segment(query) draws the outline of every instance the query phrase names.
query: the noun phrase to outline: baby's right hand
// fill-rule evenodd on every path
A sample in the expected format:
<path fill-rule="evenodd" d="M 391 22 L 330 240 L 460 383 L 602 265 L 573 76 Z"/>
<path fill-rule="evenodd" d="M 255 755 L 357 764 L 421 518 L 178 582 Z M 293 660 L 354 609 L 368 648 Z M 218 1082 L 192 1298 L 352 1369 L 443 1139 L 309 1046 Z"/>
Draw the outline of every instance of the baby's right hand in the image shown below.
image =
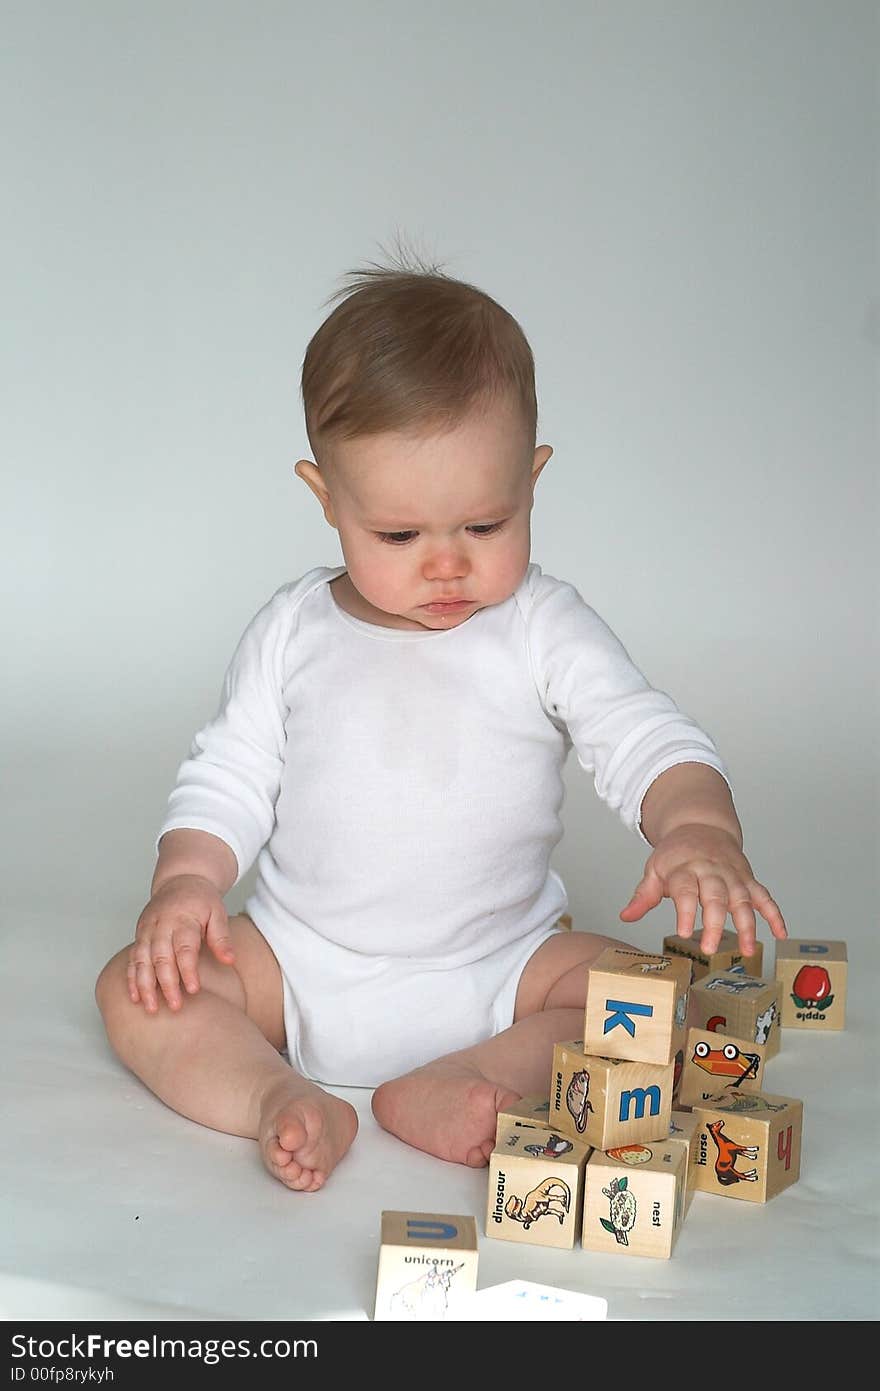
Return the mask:
<path fill-rule="evenodd" d="M 230 965 L 234 959 L 226 909 L 219 891 L 210 881 L 195 875 L 180 875 L 166 881 L 153 895 L 139 917 L 127 967 L 128 991 L 132 1003 L 143 1003 L 147 1012 L 154 1013 L 158 1010 L 157 982 L 171 1010 L 179 1010 L 182 1003 L 180 984 L 192 995 L 200 989 L 197 964 L 203 938 L 221 964 Z"/>

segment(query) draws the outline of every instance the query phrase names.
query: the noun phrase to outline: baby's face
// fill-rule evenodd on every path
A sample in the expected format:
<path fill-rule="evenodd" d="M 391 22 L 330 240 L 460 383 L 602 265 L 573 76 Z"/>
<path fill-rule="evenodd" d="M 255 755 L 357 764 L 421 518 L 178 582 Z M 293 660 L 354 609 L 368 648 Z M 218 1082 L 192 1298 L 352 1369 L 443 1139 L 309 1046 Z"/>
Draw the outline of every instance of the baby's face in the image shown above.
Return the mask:
<path fill-rule="evenodd" d="M 501 399 L 446 434 L 412 435 L 389 434 L 334 443 L 322 472 L 309 461 L 299 461 L 295 470 L 319 497 L 328 522 L 337 528 L 358 615 L 384 627 L 443 630 L 460 625 L 481 608 L 501 603 L 515 591 L 527 570 L 530 553 L 530 518 L 535 480 L 553 451 L 546 445 L 532 451 L 513 401 Z M 440 607 L 448 600 L 461 600 L 455 607 Z"/>

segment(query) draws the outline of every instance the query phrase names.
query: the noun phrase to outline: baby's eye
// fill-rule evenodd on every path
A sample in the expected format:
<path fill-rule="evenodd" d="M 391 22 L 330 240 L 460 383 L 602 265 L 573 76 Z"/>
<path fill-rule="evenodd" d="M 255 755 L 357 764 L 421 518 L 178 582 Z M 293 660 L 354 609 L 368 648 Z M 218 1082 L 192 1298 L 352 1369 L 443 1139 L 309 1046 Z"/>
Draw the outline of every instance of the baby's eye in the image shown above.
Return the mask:
<path fill-rule="evenodd" d="M 417 534 L 414 532 L 407 532 L 385 533 L 376 533 L 381 541 L 389 544 L 396 545 L 404 544 L 413 536 Z"/>
<path fill-rule="evenodd" d="M 382 543 L 400 546 L 406 544 L 419 533 L 413 531 L 404 531 L 400 532 L 382 532 L 376 533 Z M 473 525 L 469 529 L 473 535 L 482 537 L 496 533 L 503 527 L 504 521 L 498 523 Z"/>

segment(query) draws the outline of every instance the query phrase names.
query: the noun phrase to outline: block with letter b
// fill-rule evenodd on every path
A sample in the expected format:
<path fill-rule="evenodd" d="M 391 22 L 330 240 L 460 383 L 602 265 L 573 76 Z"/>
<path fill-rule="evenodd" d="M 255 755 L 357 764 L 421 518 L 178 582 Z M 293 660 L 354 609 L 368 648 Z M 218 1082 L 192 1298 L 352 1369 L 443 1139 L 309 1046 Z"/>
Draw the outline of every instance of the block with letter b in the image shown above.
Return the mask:
<path fill-rule="evenodd" d="M 782 1027 L 831 1031 L 845 1029 L 845 1023 L 848 962 L 846 941 L 835 940 L 790 938 L 776 943 L 775 977 L 779 987 L 780 1020 Z"/>
<path fill-rule="evenodd" d="M 459 1306 L 477 1289 L 478 1243 L 475 1217 L 468 1216 L 386 1210 L 381 1213 L 381 1239 L 374 1314 L 374 1321 L 457 1320 Z"/>
<path fill-rule="evenodd" d="M 603 1150 L 615 1145 L 651 1140 L 666 1136 L 672 1109 L 674 1064 L 661 1065 L 592 1056 L 584 1052 L 581 1039 L 555 1044 L 551 1077 L 550 1120 L 558 1132 Z"/>
<path fill-rule="evenodd" d="M 608 947 L 596 959 L 588 971 L 584 1029 L 584 1049 L 588 1054 L 665 1065 L 673 1062 L 677 1053 L 684 1047 L 691 966 L 686 959 L 653 955 L 626 948 Z"/>
<path fill-rule="evenodd" d="M 697 1190 L 763 1204 L 799 1178 L 803 1114 L 803 1102 L 799 1099 L 758 1092 L 750 1094 L 718 1098 L 694 1105 L 692 1112 L 698 1122 L 696 1134 L 697 1148 L 694 1184 Z"/>
<path fill-rule="evenodd" d="M 693 937 L 685 939 L 676 934 L 668 935 L 663 939 L 662 950 L 664 955 L 679 956 L 689 959 L 692 964 L 692 984 L 708 975 L 726 971 L 741 964 L 746 973 L 758 977 L 762 976 L 763 947 L 760 941 L 756 941 L 754 954 L 750 957 L 743 957 L 737 933 L 726 929 L 722 934 L 717 951 L 710 955 L 703 953 L 699 944 L 699 938 Z"/>

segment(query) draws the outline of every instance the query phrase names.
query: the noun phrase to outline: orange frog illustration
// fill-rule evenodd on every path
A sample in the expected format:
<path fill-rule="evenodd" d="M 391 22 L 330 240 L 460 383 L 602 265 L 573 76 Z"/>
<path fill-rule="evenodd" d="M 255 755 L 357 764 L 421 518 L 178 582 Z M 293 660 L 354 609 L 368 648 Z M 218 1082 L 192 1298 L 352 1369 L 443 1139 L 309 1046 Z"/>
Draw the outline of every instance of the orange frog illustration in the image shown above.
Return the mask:
<path fill-rule="evenodd" d="M 730 1079 L 726 1085 L 737 1089 L 743 1082 L 756 1078 L 760 1065 L 761 1059 L 759 1054 L 745 1052 L 731 1041 L 719 1048 L 713 1048 L 703 1039 L 695 1044 L 692 1062 L 714 1077 Z"/>

